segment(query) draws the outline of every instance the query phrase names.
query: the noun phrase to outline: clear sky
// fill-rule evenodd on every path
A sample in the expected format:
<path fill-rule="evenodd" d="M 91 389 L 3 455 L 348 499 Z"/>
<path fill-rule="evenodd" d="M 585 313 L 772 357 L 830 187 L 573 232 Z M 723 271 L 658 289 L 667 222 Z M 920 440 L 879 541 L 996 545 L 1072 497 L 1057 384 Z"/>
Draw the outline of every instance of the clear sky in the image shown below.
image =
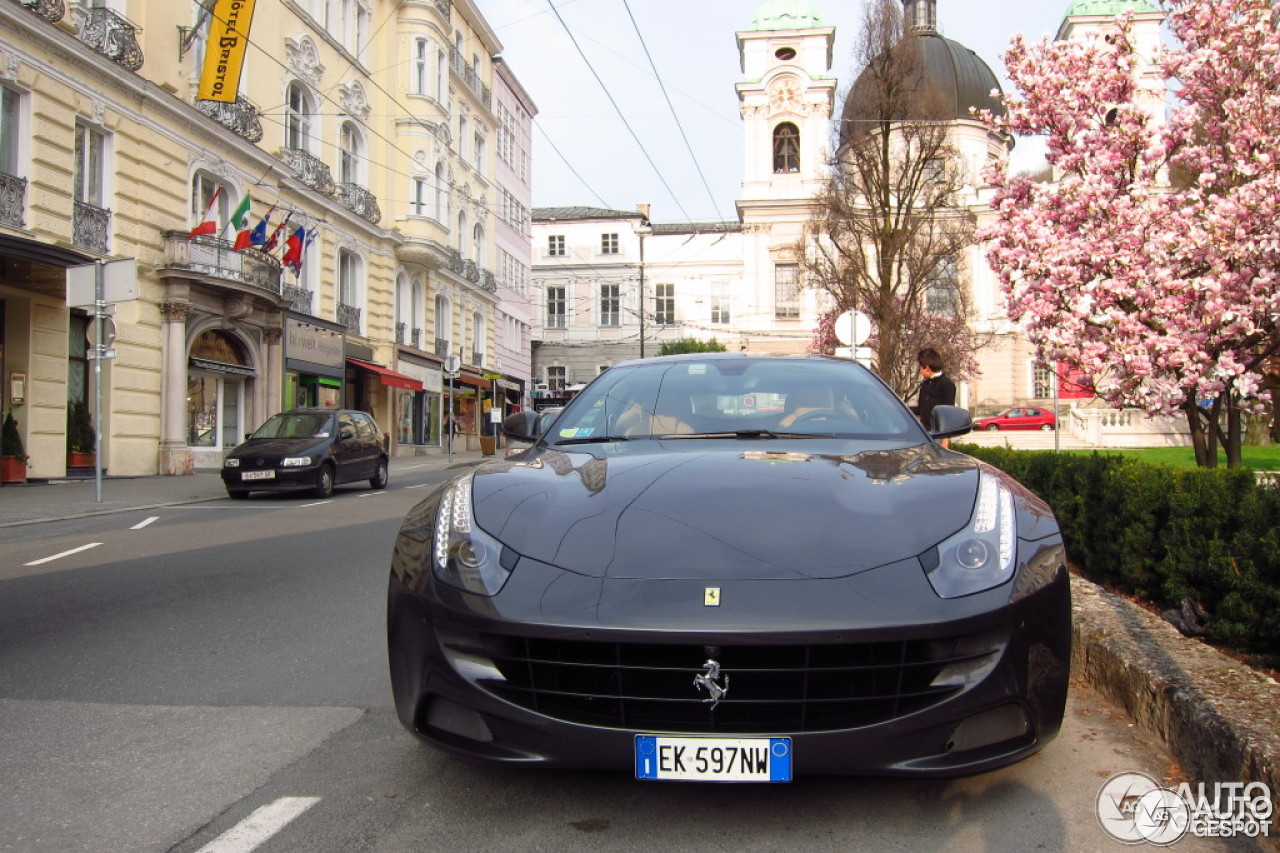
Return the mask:
<path fill-rule="evenodd" d="M 581 205 L 631 210 L 639 202 L 651 202 L 654 222 L 736 219 L 735 203 L 743 176 L 742 128 L 734 85 L 742 78 L 735 33 L 749 28 L 762 0 L 475 0 L 503 46 L 502 54 L 538 108 L 533 135 L 533 203 L 535 207 Z M 1033 39 L 1056 32 L 1070 0 L 938 0 L 939 30 L 976 52 L 1008 87 L 1000 57 L 1017 31 Z M 863 0 L 811 0 L 824 25 L 837 27 L 832 72 L 839 81 L 841 102 L 855 72 L 852 55 L 863 12 Z M 1015 151 L 1015 165 L 1034 157 L 1034 144 Z"/>

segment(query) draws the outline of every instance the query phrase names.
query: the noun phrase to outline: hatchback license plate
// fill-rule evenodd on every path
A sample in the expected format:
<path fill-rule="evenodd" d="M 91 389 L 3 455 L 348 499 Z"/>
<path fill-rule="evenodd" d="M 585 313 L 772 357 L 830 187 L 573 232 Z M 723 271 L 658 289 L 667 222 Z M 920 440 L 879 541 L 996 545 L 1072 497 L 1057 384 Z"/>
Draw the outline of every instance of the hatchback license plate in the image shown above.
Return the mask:
<path fill-rule="evenodd" d="M 275 478 L 275 470 L 262 470 L 260 471 L 246 471 L 242 472 L 242 480 L 263 480 Z"/>
<path fill-rule="evenodd" d="M 722 738 L 637 735 L 635 741 L 637 779 L 740 782 L 791 782 L 792 758 L 790 738 Z"/>

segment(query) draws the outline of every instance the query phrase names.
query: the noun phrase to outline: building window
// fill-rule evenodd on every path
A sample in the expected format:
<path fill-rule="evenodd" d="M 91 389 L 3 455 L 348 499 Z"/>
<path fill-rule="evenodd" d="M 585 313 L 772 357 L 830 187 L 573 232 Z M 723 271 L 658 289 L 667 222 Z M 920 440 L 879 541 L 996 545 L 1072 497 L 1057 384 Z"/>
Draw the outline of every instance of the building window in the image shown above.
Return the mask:
<path fill-rule="evenodd" d="M 361 261 L 357 254 L 347 249 L 340 249 L 338 253 L 338 313 L 337 320 L 355 334 L 363 334 L 364 320 L 362 313 L 363 274 Z"/>
<path fill-rule="evenodd" d="M 19 93 L 5 86 L 0 86 L 0 172 L 13 176 L 18 176 L 20 172 L 19 163 L 19 155 L 21 143 L 21 111 L 22 101 Z"/>
<path fill-rule="evenodd" d="M 925 306 L 928 313 L 941 316 L 952 317 L 958 316 L 959 311 L 957 263 L 955 257 L 943 257 L 938 259 L 926 287 L 925 298 Z"/>
<path fill-rule="evenodd" d="M 474 312 L 472 320 L 473 335 L 472 352 L 472 363 L 479 366 L 484 364 L 484 355 L 486 350 L 487 334 L 485 319 L 480 313 Z"/>
<path fill-rule="evenodd" d="M 710 304 L 711 310 L 710 321 L 715 324 L 727 324 L 731 322 L 730 301 L 727 286 L 723 285 L 713 285 L 710 297 Z"/>
<path fill-rule="evenodd" d="M 210 214 L 210 219 L 217 223 L 226 222 L 232 200 L 227 189 L 205 173 L 196 173 L 192 182 L 191 205 L 191 222 L 197 225 L 201 224 L 207 210 Z"/>
<path fill-rule="evenodd" d="M 457 151 L 459 158 L 466 163 L 467 158 L 465 146 L 467 138 L 469 124 L 466 116 L 459 116 L 459 124 L 457 144 Z"/>
<path fill-rule="evenodd" d="M 484 268 L 483 260 L 485 248 L 485 232 L 483 226 L 477 222 L 473 228 L 472 239 L 475 264 L 479 267 Z"/>
<path fill-rule="evenodd" d="M 1033 369 L 1033 382 L 1032 397 L 1040 399 L 1047 399 L 1054 397 L 1055 378 L 1054 371 L 1047 366 L 1037 363 Z"/>
<path fill-rule="evenodd" d="M 448 192 L 449 186 L 447 169 L 443 161 L 437 163 L 435 170 L 435 219 L 442 224 L 447 221 L 449 211 L 448 202 Z"/>
<path fill-rule="evenodd" d="M 794 123 L 786 122 L 781 124 L 774 130 L 773 143 L 774 172 L 779 174 L 786 173 L 796 173 L 800 171 L 799 131 Z"/>
<path fill-rule="evenodd" d="M 429 86 L 429 79 L 431 56 L 431 41 L 420 38 L 415 40 L 414 47 L 414 57 L 411 72 L 411 93 L 418 95 L 428 95 L 430 91 Z"/>
<path fill-rule="evenodd" d="M 340 135 L 340 144 L 339 183 L 358 185 L 363 185 L 362 174 L 363 158 L 363 142 L 359 132 L 353 122 L 347 121 L 342 124 Z"/>
<path fill-rule="evenodd" d="M 310 100 L 303 84 L 298 81 L 292 81 L 288 87 L 286 101 L 285 130 L 286 134 L 285 147 L 291 149 L 310 152 L 311 125 L 313 112 Z"/>
<path fill-rule="evenodd" d="M 437 295 L 435 302 L 435 321 L 436 355 L 443 356 L 450 354 L 452 338 L 451 329 L 451 304 L 448 298 L 442 295 Z"/>
<path fill-rule="evenodd" d="M 565 244 L 565 237 L 562 235 L 550 235 L 548 238 L 548 255 L 552 257 L 562 257 L 566 255 Z"/>
<path fill-rule="evenodd" d="M 430 191 L 425 178 L 413 178 L 411 189 L 410 214 L 417 216 L 428 216 L 430 209 Z"/>
<path fill-rule="evenodd" d="M 601 254 L 619 254 L 619 238 L 617 233 L 606 233 L 601 235 Z"/>
<path fill-rule="evenodd" d="M 604 326 L 620 326 L 620 287 L 616 284 L 600 284 L 600 316 L 599 325 Z"/>
<path fill-rule="evenodd" d="M 477 132 L 474 138 L 474 147 L 473 151 L 474 157 L 474 164 L 477 170 L 483 172 L 486 150 L 486 139 L 481 133 Z"/>
<path fill-rule="evenodd" d="M 775 318 L 784 319 L 793 319 L 799 317 L 799 269 L 797 264 L 775 264 Z"/>
<path fill-rule="evenodd" d="M 549 391 L 563 391 L 566 386 L 566 368 L 563 366 L 548 366 L 546 369 L 547 385 Z"/>
<path fill-rule="evenodd" d="M 75 169 L 74 186 L 75 200 L 101 208 L 105 207 L 105 135 L 97 130 L 82 124 L 77 124 L 75 142 Z"/>
<path fill-rule="evenodd" d="M 567 297 L 566 288 L 562 286 L 551 286 L 547 288 L 546 311 L 546 328 L 566 329 L 567 309 Z"/>
<path fill-rule="evenodd" d="M 657 284 L 655 288 L 655 305 L 654 322 L 659 325 L 675 325 L 675 303 L 674 284 L 667 283 L 665 284 Z"/>

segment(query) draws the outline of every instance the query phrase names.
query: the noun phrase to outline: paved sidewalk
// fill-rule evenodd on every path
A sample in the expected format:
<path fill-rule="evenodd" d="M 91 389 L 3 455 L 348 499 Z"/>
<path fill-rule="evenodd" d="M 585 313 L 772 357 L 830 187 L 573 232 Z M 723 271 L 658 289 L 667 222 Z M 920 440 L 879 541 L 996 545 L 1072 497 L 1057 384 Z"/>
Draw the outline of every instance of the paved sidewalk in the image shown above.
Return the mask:
<path fill-rule="evenodd" d="M 73 518 L 108 514 L 132 510 L 226 499 L 226 492 L 218 470 L 201 470 L 190 476 L 105 477 L 102 482 L 101 502 L 97 501 L 96 486 L 93 478 L 57 479 L 21 484 L 0 484 L 0 528 Z M 406 457 L 393 457 L 390 461 L 390 472 L 393 483 L 398 472 L 424 468 L 441 470 L 451 467 L 465 467 L 477 464 L 485 458 L 479 451 L 459 451 L 452 455 L 440 454 Z"/>

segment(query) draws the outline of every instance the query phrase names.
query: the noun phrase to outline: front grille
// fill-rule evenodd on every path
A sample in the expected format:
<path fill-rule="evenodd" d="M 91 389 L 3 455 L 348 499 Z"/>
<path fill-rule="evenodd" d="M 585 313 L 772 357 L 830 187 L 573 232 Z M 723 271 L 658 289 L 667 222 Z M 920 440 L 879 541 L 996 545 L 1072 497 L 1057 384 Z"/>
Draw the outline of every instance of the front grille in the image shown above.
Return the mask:
<path fill-rule="evenodd" d="M 940 676 L 951 664 L 971 668 L 972 662 L 995 652 L 990 643 L 974 644 L 973 638 L 813 645 L 735 645 L 710 648 L 700 645 L 632 644 L 488 636 L 481 639 L 484 650 L 503 677 L 480 680 L 480 685 L 515 705 L 564 721 L 627 730 L 703 733 L 743 733 L 827 731 L 872 725 L 918 711 L 942 701 L 959 690 L 964 680 Z M 715 708 L 694 682 L 710 656 L 720 664 L 719 685 L 728 689 Z"/>

